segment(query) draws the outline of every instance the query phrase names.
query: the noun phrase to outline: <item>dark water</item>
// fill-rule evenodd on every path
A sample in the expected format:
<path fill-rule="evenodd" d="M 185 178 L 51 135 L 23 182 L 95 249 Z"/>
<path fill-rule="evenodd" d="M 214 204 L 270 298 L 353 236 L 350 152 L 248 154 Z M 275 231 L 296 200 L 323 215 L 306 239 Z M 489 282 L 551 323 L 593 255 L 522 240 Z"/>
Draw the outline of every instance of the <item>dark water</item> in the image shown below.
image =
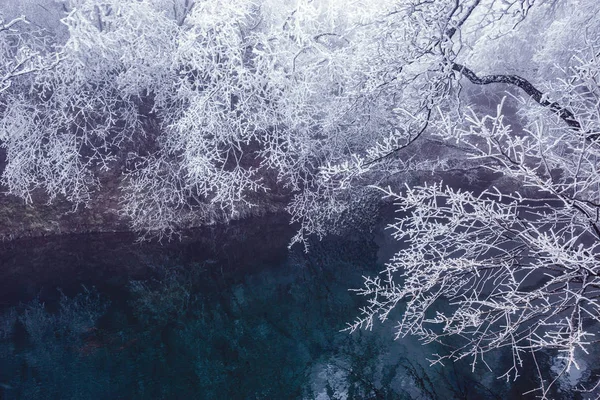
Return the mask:
<path fill-rule="evenodd" d="M 362 276 L 378 272 L 392 245 L 380 234 L 364 234 L 341 238 L 335 236 L 313 244 L 307 255 L 300 248 L 286 249 L 294 229 L 277 216 L 187 233 L 181 241 L 164 244 L 137 244 L 129 234 L 70 236 L 7 243 L 0 248 L 0 399 L 389 399 L 508 398 L 515 391 L 489 373 L 471 373 L 468 363 L 428 368 L 427 355 L 444 349 L 422 346 L 412 339 L 393 341 L 393 323 L 375 326 L 374 331 L 340 332 L 358 313 L 363 301 L 347 290 L 362 286 Z M 528 386 L 526 377 L 519 384 Z"/>

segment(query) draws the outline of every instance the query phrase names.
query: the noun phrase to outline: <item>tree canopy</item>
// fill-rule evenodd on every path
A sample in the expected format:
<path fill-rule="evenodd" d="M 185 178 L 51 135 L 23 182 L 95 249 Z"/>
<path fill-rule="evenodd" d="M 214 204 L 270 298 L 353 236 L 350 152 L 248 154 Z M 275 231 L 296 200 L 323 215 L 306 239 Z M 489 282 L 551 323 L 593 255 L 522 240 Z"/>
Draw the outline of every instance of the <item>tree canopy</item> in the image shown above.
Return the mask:
<path fill-rule="evenodd" d="M 121 186 L 120 212 L 140 234 L 170 235 L 198 218 L 206 223 L 241 214 L 260 202 L 265 193 L 279 191 L 289 198 L 287 209 L 300 228 L 292 243 L 308 245 L 307 238 L 337 232 L 349 210 L 360 210 L 381 189 L 403 212 L 391 226 L 394 235 L 405 244 L 379 277 L 368 278 L 361 291 L 371 302 L 352 329 L 371 324 L 376 316 L 384 321 L 397 306 L 405 304 L 397 335 L 414 334 L 426 341 L 443 341 L 449 335 L 465 341 L 447 357 L 484 362 L 487 351 L 510 347 L 515 361 L 505 377 L 517 378 L 524 358 L 546 349 L 558 350 L 566 362 L 559 376 L 576 367 L 579 352 L 591 349 L 600 319 L 599 293 L 600 221 L 600 95 L 599 2 L 580 0 L 398 0 L 370 1 L 298 0 L 285 2 L 268 0 L 57 0 L 63 18 L 52 29 L 8 12 L 0 22 L 0 142 L 5 158 L 1 181 L 10 193 L 30 202 L 35 191 L 45 191 L 49 202 L 60 197 L 79 207 L 103 190 L 98 177 L 104 171 L 117 171 Z M 478 182 L 476 170 L 488 170 L 504 183 L 496 188 Z M 473 185 L 444 184 L 442 177 L 468 177 Z M 542 382 L 536 394 L 546 398 L 554 382 Z M 439 302 L 451 303 L 451 308 L 438 309 Z"/>

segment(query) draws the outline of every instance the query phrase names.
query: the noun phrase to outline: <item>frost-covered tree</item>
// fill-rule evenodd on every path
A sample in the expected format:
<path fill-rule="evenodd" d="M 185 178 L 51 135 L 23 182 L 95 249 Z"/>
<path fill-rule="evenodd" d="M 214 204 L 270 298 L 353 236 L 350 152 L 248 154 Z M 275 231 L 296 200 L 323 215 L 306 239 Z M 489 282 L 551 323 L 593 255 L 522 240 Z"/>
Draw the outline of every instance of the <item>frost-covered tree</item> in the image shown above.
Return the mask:
<path fill-rule="evenodd" d="M 320 168 L 330 165 L 374 164 L 385 151 L 408 145 L 424 131 L 434 103 L 449 95 L 451 71 L 443 66 L 442 33 L 450 21 L 464 10 L 448 2 L 416 7 L 393 3 L 300 2 L 287 4 L 241 0 L 228 3 L 178 1 L 105 1 L 73 0 L 64 4 L 67 39 L 47 55 L 50 60 L 60 53 L 60 63 L 21 81 L 18 89 L 3 93 L 3 145 L 7 151 L 7 164 L 2 177 L 10 192 L 30 201 L 35 189 L 44 188 L 50 199 L 62 195 L 75 205 L 88 203 L 94 190 L 99 190 L 98 172 L 114 167 L 121 151 L 131 148 L 138 165 L 124 177 L 123 214 L 131 219 L 134 229 L 169 231 L 185 225 L 192 215 L 203 214 L 208 221 L 221 211 L 231 216 L 252 205 L 255 194 L 274 187 L 264 182 L 266 175 L 272 177 L 294 197 L 290 210 L 302 226 L 298 241 L 313 233 L 324 234 L 352 197 L 319 177 Z"/>
<path fill-rule="evenodd" d="M 555 66 L 548 75 L 536 75 L 530 80 L 513 73 L 481 75 L 454 60 L 450 65 L 460 79 L 476 85 L 505 84 L 513 87 L 510 100 L 500 100 L 495 113 L 481 113 L 477 103 L 440 112 L 439 119 L 431 122 L 435 129 L 432 134 L 460 147 L 468 157 L 486 169 L 513 180 L 513 190 L 492 188 L 481 190 L 457 189 L 437 181 L 403 189 L 383 188 L 385 195 L 393 199 L 402 215 L 390 227 L 395 238 L 403 242 L 403 248 L 390 260 L 381 276 L 368 278 L 359 293 L 368 297 L 369 304 L 350 329 L 371 326 L 375 318 L 386 321 L 396 307 L 403 309 L 396 336 L 415 335 L 426 342 L 454 343 L 448 353 L 434 357 L 433 362 L 469 358 L 473 366 L 486 363 L 487 352 L 508 348 L 514 361 L 503 376 L 513 381 L 521 374 L 525 358 L 532 357 L 539 371 L 545 367 L 538 363 L 540 351 L 553 351 L 563 363 L 552 380 L 544 380 L 530 393 L 546 399 L 559 379 L 581 367 L 578 363 L 596 346 L 600 316 L 599 241 L 600 183 L 598 171 L 600 136 L 598 26 L 589 25 L 589 30 L 580 40 L 564 64 Z M 597 395 L 598 385 L 573 388 L 589 395 Z M 519 111 L 506 111 L 508 101 Z M 540 81 L 539 88 L 531 82 Z"/>
<path fill-rule="evenodd" d="M 14 30 L 24 25 L 23 17 L 7 18 L 1 25 L 0 140 L 7 157 L 1 180 L 9 192 L 31 202 L 34 191 L 44 189 L 50 201 L 60 196 L 76 205 L 87 204 L 101 187 L 99 176 L 109 170 L 121 181 L 121 213 L 136 231 L 169 234 L 185 226 L 243 214 L 270 191 L 284 192 L 289 198 L 288 211 L 300 228 L 292 243 L 338 231 L 350 212 L 370 202 L 375 188 L 396 185 L 411 171 L 424 183 L 424 171 L 435 173 L 427 184 L 383 189 L 405 213 L 392 229 L 407 246 L 391 261 L 382 278 L 370 278 L 363 292 L 372 303 L 354 327 L 369 324 L 376 315 L 385 320 L 396 305 L 407 303 L 398 334 L 416 334 L 429 341 L 452 336 L 466 340 L 450 357 L 480 359 L 489 350 L 510 346 L 516 361 L 506 376 L 517 376 L 524 354 L 556 348 L 566 356 L 565 371 L 577 362 L 577 349 L 586 349 L 598 322 L 597 296 L 598 188 L 596 165 L 599 135 L 598 40 L 597 1 L 468 0 L 312 1 L 232 0 L 62 0 L 64 35 Z M 453 188 L 439 182 L 441 176 L 461 174 L 472 168 L 485 168 L 513 182 L 498 189 Z M 450 309 L 437 309 L 437 304 L 451 301 Z M 543 383 L 540 394 L 545 397 L 551 384 Z"/>

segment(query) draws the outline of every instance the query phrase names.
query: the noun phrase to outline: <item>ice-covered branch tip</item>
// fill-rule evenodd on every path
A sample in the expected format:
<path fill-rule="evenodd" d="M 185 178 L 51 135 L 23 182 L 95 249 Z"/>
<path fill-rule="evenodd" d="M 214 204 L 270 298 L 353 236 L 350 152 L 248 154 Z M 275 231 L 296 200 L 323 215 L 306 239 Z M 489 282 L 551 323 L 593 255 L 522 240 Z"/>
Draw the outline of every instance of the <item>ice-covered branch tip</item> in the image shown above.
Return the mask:
<path fill-rule="evenodd" d="M 25 16 L 20 16 L 18 17 L 13 19 L 7 23 L 4 23 L 4 21 L 0 20 L 0 32 L 11 29 L 12 27 L 13 26 L 20 22 L 22 22 L 28 24 L 29 22 L 26 18 Z"/>

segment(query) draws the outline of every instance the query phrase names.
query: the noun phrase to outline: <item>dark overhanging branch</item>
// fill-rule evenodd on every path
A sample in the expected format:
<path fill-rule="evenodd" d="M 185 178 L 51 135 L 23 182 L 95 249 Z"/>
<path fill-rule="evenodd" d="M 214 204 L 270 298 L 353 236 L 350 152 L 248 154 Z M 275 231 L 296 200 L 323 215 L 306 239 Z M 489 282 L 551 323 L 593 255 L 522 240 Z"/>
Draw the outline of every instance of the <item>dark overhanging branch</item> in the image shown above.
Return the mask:
<path fill-rule="evenodd" d="M 549 109 L 562 120 L 571 128 L 576 131 L 582 132 L 583 128 L 572 111 L 557 102 L 552 102 L 544 98 L 544 94 L 527 80 L 517 75 L 506 75 L 496 74 L 479 77 L 472 70 L 461 64 L 452 61 L 451 64 L 453 70 L 458 72 L 472 83 L 478 85 L 486 85 L 496 83 L 502 83 L 517 86 L 536 101 L 540 105 Z M 465 13 L 456 24 L 445 32 L 447 38 L 451 39 L 471 15 L 477 6 L 480 4 L 481 0 L 475 0 L 467 9 Z M 597 133 L 591 134 L 587 132 L 586 140 L 594 141 L 600 138 L 600 134 Z M 459 8 L 460 1 L 456 0 L 456 4 L 451 13 L 452 16 Z"/>
<path fill-rule="evenodd" d="M 544 98 L 542 92 L 535 87 L 527 80 L 517 75 L 488 75 L 480 77 L 476 75 L 473 71 L 462 65 L 452 62 L 452 69 L 458 72 L 474 84 L 479 85 L 485 85 L 495 83 L 502 83 L 517 86 L 541 105 L 548 108 L 561 119 L 571 128 L 579 132 L 583 132 L 583 128 L 576 118 L 573 112 L 556 102 L 551 102 Z M 591 142 L 598 140 L 600 138 L 600 134 L 596 133 L 592 134 L 588 130 L 585 139 Z M 596 223 L 592 222 L 590 224 L 596 234 L 600 237 L 600 228 Z M 591 216 L 581 207 L 574 203 L 574 207 L 587 216 L 591 220 Z M 592 203 L 592 205 L 597 207 L 597 205 Z"/>
<path fill-rule="evenodd" d="M 453 62 L 452 69 L 458 72 L 472 83 L 478 85 L 486 85 L 496 83 L 502 83 L 517 86 L 532 98 L 540 105 L 548 108 L 561 119 L 570 127 L 578 131 L 582 131 L 582 126 L 577 120 L 573 112 L 556 102 L 551 102 L 544 98 L 543 93 L 525 79 L 517 75 L 502 75 L 498 74 L 479 77 L 471 70 L 463 65 Z M 588 139 L 594 139 L 592 134 Z"/>

